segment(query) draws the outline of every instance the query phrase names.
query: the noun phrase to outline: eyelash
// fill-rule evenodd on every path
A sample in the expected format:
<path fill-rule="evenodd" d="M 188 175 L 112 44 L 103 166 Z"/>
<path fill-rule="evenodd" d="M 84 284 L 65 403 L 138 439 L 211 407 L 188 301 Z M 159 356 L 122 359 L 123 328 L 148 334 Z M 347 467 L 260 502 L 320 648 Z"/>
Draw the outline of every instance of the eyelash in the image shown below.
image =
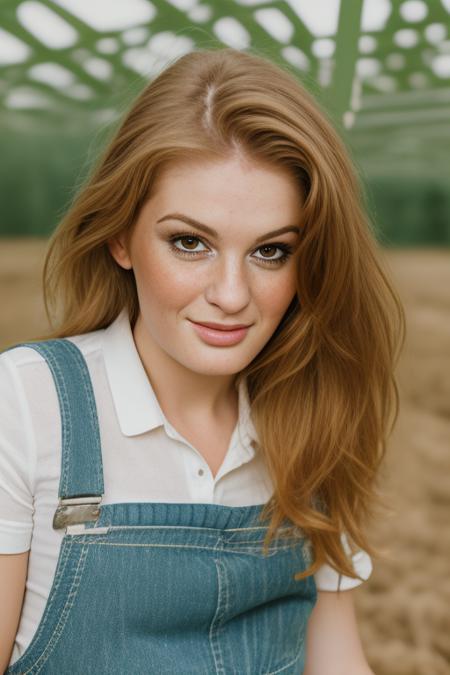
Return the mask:
<path fill-rule="evenodd" d="M 171 249 L 181 256 L 192 257 L 199 255 L 205 251 L 185 251 L 175 246 L 174 242 L 180 239 L 187 238 L 194 239 L 206 245 L 204 241 L 194 233 L 186 232 L 178 233 L 172 236 L 168 239 Z M 282 243 L 270 243 L 259 247 L 256 250 L 267 247 L 275 247 L 280 249 L 284 252 L 282 256 L 273 260 L 269 259 L 257 258 L 265 264 L 281 266 L 284 262 L 285 263 L 292 253 L 293 247 L 288 244 Z"/>

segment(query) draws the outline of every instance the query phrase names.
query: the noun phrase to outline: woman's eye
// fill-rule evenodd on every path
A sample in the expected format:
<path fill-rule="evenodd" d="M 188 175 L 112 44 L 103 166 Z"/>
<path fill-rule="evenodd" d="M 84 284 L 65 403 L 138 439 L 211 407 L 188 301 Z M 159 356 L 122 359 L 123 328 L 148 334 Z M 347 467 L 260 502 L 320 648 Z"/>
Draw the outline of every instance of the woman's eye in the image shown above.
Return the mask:
<path fill-rule="evenodd" d="M 203 246 L 205 245 L 200 238 L 192 235 L 182 235 L 178 234 L 173 236 L 169 240 L 172 249 L 178 254 L 187 257 L 194 257 L 198 254 L 204 253 L 207 248 L 199 249 L 197 247 L 199 243 Z M 276 244 L 274 243 L 261 246 L 255 250 L 264 252 L 261 258 L 257 256 L 257 260 L 262 261 L 263 264 L 274 265 L 280 265 L 286 261 L 292 253 L 293 247 L 284 243 Z M 181 242 L 182 248 L 176 245 L 176 242 Z M 279 253 L 275 258 L 273 254 L 278 250 Z"/>
<path fill-rule="evenodd" d="M 287 244 L 286 247 L 282 247 L 274 245 L 265 245 L 256 250 L 261 251 L 265 251 L 266 254 L 268 249 L 270 254 L 272 251 L 272 253 L 269 257 L 263 256 L 263 258 L 259 258 L 267 262 L 278 262 L 284 260 L 286 257 L 286 253 L 288 249 Z M 280 256 L 273 258 L 273 252 L 277 250 L 281 252 Z"/>
<path fill-rule="evenodd" d="M 176 250 L 182 253 L 195 253 L 202 252 L 202 250 L 198 250 L 195 245 L 199 242 L 203 244 L 199 238 L 191 236 L 179 236 L 173 238 L 170 240 L 172 244 Z M 177 241 L 183 241 L 183 246 L 187 246 L 187 250 L 185 249 L 181 249 L 173 244 Z M 193 246 L 193 248 L 189 247 Z"/>

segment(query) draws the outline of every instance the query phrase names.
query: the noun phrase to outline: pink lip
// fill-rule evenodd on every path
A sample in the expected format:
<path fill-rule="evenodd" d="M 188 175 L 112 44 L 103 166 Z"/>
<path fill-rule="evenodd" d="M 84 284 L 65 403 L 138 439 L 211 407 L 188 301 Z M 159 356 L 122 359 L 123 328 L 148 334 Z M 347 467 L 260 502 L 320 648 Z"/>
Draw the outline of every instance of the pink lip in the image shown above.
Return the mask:
<path fill-rule="evenodd" d="M 219 330 L 233 330 L 250 327 L 248 325 L 244 324 L 236 324 L 230 325 L 211 322 L 193 322 L 198 325 L 202 325 L 211 328 Z"/>
<path fill-rule="evenodd" d="M 202 340 L 208 344 L 216 346 L 228 346 L 236 344 L 242 341 L 248 332 L 249 326 L 245 326 L 232 330 L 227 327 L 227 329 L 218 329 L 210 326 L 211 324 L 202 324 L 194 322 L 191 322 L 198 335 L 200 336 Z M 217 326 L 221 324 L 212 324 Z"/>

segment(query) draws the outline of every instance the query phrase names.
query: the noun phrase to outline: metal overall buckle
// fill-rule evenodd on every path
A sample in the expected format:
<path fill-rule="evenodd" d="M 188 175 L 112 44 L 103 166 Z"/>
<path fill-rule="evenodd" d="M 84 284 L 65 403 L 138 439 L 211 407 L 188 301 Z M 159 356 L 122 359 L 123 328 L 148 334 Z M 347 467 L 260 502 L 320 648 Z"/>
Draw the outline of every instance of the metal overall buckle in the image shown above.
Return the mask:
<path fill-rule="evenodd" d="M 59 500 L 59 504 L 54 514 L 53 523 L 53 529 L 60 529 L 73 524 L 79 524 L 91 521 L 96 521 L 100 513 L 100 509 L 98 505 L 101 502 L 102 496 L 93 495 L 89 496 L 65 498 Z"/>

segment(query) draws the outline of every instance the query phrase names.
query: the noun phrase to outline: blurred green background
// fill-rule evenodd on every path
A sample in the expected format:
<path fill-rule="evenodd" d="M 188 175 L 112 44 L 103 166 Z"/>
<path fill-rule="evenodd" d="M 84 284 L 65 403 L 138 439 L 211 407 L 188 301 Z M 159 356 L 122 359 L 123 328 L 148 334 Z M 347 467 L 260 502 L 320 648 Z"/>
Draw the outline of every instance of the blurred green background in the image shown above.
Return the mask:
<path fill-rule="evenodd" d="M 46 236 L 53 230 L 97 154 L 134 97 L 147 82 L 176 57 L 195 48 L 212 48 L 226 45 L 257 51 L 292 71 L 326 109 L 345 140 L 364 185 L 367 204 L 377 238 L 386 246 L 450 244 L 450 40 L 449 36 L 450 0 L 342 0 L 202 1 L 192 0 L 88 0 L 2 0 L 0 12 L 0 209 L 0 236 Z"/>

